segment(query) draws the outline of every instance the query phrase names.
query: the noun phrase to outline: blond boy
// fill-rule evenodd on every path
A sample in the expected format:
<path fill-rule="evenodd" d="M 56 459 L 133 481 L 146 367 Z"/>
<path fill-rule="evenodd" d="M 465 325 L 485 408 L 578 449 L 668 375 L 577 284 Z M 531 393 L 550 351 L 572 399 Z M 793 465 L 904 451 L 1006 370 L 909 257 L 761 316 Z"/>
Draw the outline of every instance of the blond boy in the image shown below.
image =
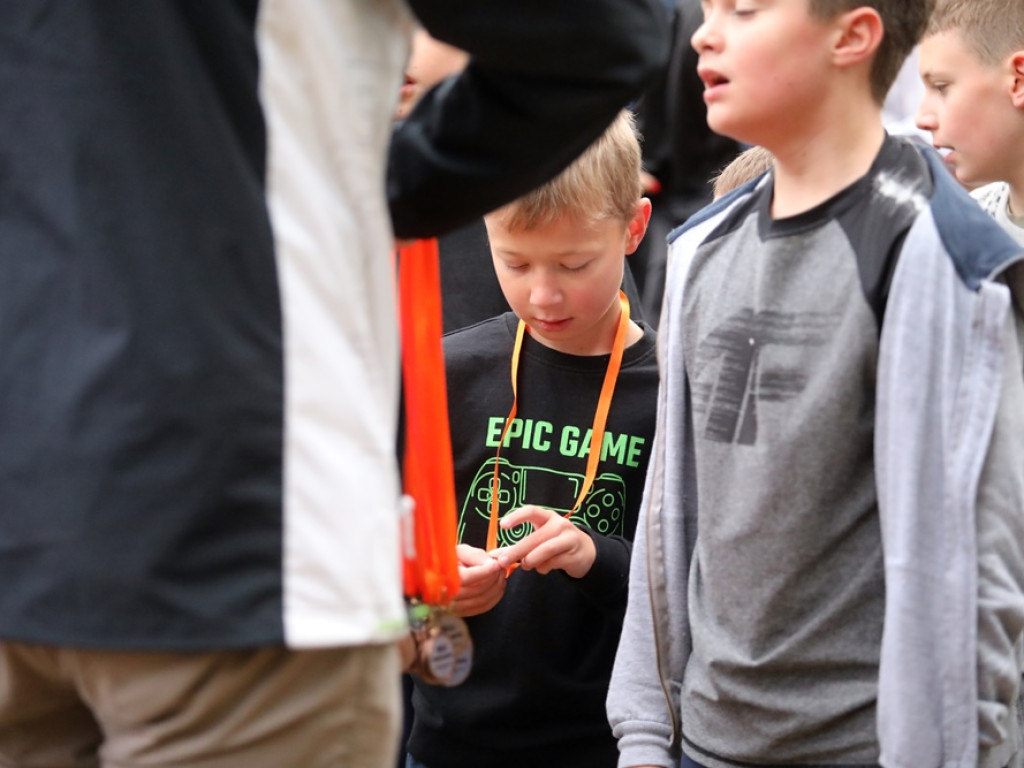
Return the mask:
<path fill-rule="evenodd" d="M 662 364 L 658 433 L 631 565 L 629 605 L 607 704 L 620 749 L 620 767 L 883 766 L 890 768 L 1003 767 L 1020 745 L 1014 708 L 1019 675 L 1014 648 L 1024 623 L 1024 380 L 1009 287 L 1018 251 L 948 175 L 935 153 L 884 133 L 880 106 L 905 57 L 924 31 L 932 3 L 922 0 L 704 0 L 705 23 L 694 35 L 711 129 L 772 152 L 775 167 L 757 183 L 722 199 L 686 224 L 672 242 L 659 342 Z"/>
<path fill-rule="evenodd" d="M 453 609 L 467 620 L 476 658 L 467 681 L 451 689 L 417 683 L 414 721 L 408 748 L 410 768 L 559 766 L 563 768 L 614 768 L 618 752 L 602 708 L 625 606 L 629 556 L 653 434 L 658 379 L 653 330 L 629 319 L 618 294 L 626 256 L 634 252 L 646 230 L 651 204 L 640 195 L 640 149 L 630 116 L 624 112 L 595 144 L 553 182 L 486 217 L 494 268 L 512 311 L 445 336 L 445 356 L 456 481 L 461 589 Z M 602 412 L 606 418 L 597 464 L 590 468 L 591 440 Z M 599 396 L 608 381 L 614 384 L 610 401 Z M 489 542 L 490 521 L 500 522 Z M 622 355 L 617 374 L 611 361 Z"/>
<path fill-rule="evenodd" d="M 1024 4 L 1017 0 L 940 0 L 921 45 L 920 68 L 926 89 L 918 113 L 918 126 L 932 132 L 934 145 L 947 153 L 959 181 L 974 188 L 973 195 L 981 204 L 1019 244 L 1024 245 Z"/>
<path fill-rule="evenodd" d="M 759 146 L 753 146 L 744 150 L 725 166 L 712 180 L 712 198 L 717 200 L 741 186 L 757 178 L 772 168 L 773 160 L 770 152 Z"/>

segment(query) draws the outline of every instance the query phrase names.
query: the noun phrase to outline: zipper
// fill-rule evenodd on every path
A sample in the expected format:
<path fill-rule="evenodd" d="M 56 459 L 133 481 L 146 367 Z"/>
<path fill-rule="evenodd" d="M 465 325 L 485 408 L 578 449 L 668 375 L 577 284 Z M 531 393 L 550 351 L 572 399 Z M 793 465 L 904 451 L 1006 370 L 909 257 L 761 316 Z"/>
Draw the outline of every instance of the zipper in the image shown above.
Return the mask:
<path fill-rule="evenodd" d="M 658 677 L 672 729 L 669 741 L 669 747 L 675 746 L 677 736 L 680 732 L 679 718 L 673 705 L 663 651 L 663 638 L 660 631 L 654 587 L 653 543 L 662 539 L 653 535 L 655 515 L 651 514 L 656 510 L 660 519 L 662 506 L 664 483 L 663 445 L 659 444 L 654 459 L 657 463 L 653 477 L 657 479 L 658 485 L 657 503 L 652 505 L 648 512 L 647 521 L 647 532 L 646 564 L 648 593 L 655 650 L 655 657 Z"/>

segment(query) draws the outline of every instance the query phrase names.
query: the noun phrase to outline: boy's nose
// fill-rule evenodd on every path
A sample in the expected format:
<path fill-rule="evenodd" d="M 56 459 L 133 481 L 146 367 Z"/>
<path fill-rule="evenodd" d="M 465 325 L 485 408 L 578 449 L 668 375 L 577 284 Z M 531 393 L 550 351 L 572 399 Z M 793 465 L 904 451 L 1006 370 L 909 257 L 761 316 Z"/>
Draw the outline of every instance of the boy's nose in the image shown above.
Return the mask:
<path fill-rule="evenodd" d="M 693 33 L 690 40 L 691 46 L 699 53 L 705 49 L 705 41 L 707 36 L 705 30 L 707 25 L 705 21 Z"/>
<path fill-rule="evenodd" d="M 534 306 L 541 307 L 550 306 L 558 303 L 561 299 L 561 291 L 554 281 L 542 279 L 535 282 L 531 285 L 530 301 Z"/>
<path fill-rule="evenodd" d="M 699 53 L 718 45 L 720 36 L 717 30 L 715 15 L 715 11 L 709 9 L 705 14 L 704 19 L 700 26 L 695 30 L 690 39 L 691 46 Z"/>
<path fill-rule="evenodd" d="M 927 131 L 934 131 L 937 125 L 934 111 L 927 104 L 927 100 L 924 100 L 919 106 L 915 118 L 916 125 L 919 129 Z"/>

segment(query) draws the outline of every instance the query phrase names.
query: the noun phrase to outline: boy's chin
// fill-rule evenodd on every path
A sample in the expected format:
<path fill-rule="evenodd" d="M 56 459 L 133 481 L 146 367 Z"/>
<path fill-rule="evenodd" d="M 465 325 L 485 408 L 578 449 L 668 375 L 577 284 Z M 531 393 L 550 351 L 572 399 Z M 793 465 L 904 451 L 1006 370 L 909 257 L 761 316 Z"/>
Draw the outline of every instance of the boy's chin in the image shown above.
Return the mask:
<path fill-rule="evenodd" d="M 761 143 L 754 136 L 754 131 L 749 126 L 745 127 L 742 123 L 723 117 L 715 119 L 709 112 L 707 121 L 708 127 L 715 133 L 734 140 L 743 144 L 753 145 Z"/>
<path fill-rule="evenodd" d="M 759 143 L 754 135 L 757 133 L 755 121 L 752 117 L 736 114 L 728 109 L 723 105 L 712 104 L 707 106 L 706 119 L 708 127 L 715 133 L 742 143 L 751 145 Z"/>
<path fill-rule="evenodd" d="M 946 161 L 946 165 L 950 172 L 959 183 L 968 188 L 973 188 L 989 182 L 985 179 L 979 178 L 978 174 L 973 173 L 969 167 L 965 167 L 962 163 Z"/>

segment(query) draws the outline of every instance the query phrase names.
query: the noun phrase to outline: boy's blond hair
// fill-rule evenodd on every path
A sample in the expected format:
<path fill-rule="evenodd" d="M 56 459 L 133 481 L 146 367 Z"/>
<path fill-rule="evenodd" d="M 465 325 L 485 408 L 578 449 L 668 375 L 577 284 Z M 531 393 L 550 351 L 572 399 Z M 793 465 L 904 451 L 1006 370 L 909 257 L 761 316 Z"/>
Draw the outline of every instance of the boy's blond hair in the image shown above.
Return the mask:
<path fill-rule="evenodd" d="M 965 44 L 984 65 L 993 66 L 1000 64 L 1005 57 L 1018 50 L 1024 50 L 1024 2 L 1020 0 L 938 0 L 925 35 L 932 35 L 950 31 L 956 31 Z"/>
<path fill-rule="evenodd" d="M 935 4 L 935 0 L 809 0 L 810 13 L 819 19 L 828 20 L 848 11 L 861 7 L 871 7 L 877 11 L 883 22 L 885 33 L 874 59 L 871 74 L 872 95 L 878 104 L 882 104 L 906 58 L 920 40 Z"/>
<path fill-rule="evenodd" d="M 605 132 L 556 178 L 487 216 L 497 220 L 510 231 L 525 231 L 549 224 L 562 217 L 584 221 L 618 218 L 625 222 L 631 221 L 642 194 L 640 177 L 641 167 L 641 149 L 633 115 L 624 109 L 612 122 Z"/>
<path fill-rule="evenodd" d="M 716 200 L 745 183 L 755 178 L 774 166 L 774 156 L 770 151 L 760 146 L 753 146 L 743 151 L 725 166 L 713 179 L 713 198 Z"/>

